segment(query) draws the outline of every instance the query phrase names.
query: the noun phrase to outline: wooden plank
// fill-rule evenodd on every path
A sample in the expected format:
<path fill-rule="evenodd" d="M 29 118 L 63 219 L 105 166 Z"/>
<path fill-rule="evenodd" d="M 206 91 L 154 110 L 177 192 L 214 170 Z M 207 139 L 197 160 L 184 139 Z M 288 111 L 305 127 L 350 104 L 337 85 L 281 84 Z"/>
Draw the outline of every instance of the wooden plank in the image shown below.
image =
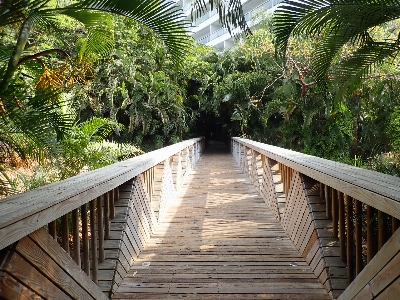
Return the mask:
<path fill-rule="evenodd" d="M 56 241 L 51 238 L 45 231 L 41 229 L 33 233 L 29 236 L 49 257 L 61 267 L 63 271 L 67 273 L 86 291 L 95 299 L 105 299 L 103 293 L 100 292 L 98 288 L 93 282 L 87 275 L 86 273 L 79 268 L 71 257 L 64 252 L 59 250 L 60 248 Z M 50 266 L 44 266 L 44 268 L 48 268 Z M 44 264 L 46 262 L 40 262 Z"/>
<path fill-rule="evenodd" d="M 245 169 L 246 175 L 231 167 L 232 161 L 228 155 L 220 153 L 209 154 L 205 152 L 197 166 L 196 172 L 190 174 L 188 178 L 194 185 L 183 184 L 176 198 L 172 199 L 168 210 L 159 221 L 158 226 L 133 264 L 128 274 L 123 280 L 112 297 L 116 299 L 142 298 L 167 299 L 172 294 L 174 299 L 187 298 L 195 292 L 198 299 L 203 299 L 203 295 L 209 296 L 214 293 L 212 299 L 218 299 L 220 295 L 230 295 L 239 299 L 246 299 L 251 295 L 253 299 L 257 299 L 255 295 L 273 293 L 292 296 L 301 294 L 303 299 L 317 299 L 321 297 L 329 299 L 328 295 L 304 259 L 287 236 L 275 216 L 271 213 L 253 185 L 249 185 L 250 179 L 244 179 L 250 169 Z M 295 226 L 304 222 L 300 220 L 292 228 L 294 233 L 298 230 Z M 253 158 L 253 170 L 251 174 L 255 178 L 254 162 Z"/>
<path fill-rule="evenodd" d="M 374 257 L 365 267 L 361 272 L 349 286 L 341 296 L 339 299 L 351 299 L 355 297 L 375 276 L 377 274 L 381 271 L 392 258 L 396 256 L 400 249 L 400 230 L 397 230 L 396 232 L 382 248 Z"/>
<path fill-rule="evenodd" d="M 0 207 L 0 249 L 4 248 L 39 228 L 75 209 L 97 197 L 117 187 L 121 184 L 163 161 L 168 157 L 195 143 L 199 143 L 202 139 L 193 139 L 179 143 L 130 159 L 102 168 L 72 177 L 68 179 L 29 191 L 25 193 L 12 196 L 2 200 Z"/>
<path fill-rule="evenodd" d="M 8 274 L 6 273 L 0 274 L 0 296 L 4 299 L 9 299 L 32 300 L 30 299 L 39 300 L 44 299 L 39 295 L 22 284 L 17 280 Z"/>
<path fill-rule="evenodd" d="M 27 237 L 18 242 L 16 247 L 16 251 L 22 256 L 31 264 L 35 266 L 42 273 L 46 274 L 46 278 L 47 277 L 57 285 L 61 287 L 69 296 L 69 297 L 85 299 L 90 299 L 92 298 L 76 281 L 72 280 L 66 272 L 54 261 L 48 257 L 47 253 L 37 246 L 30 238 Z M 65 254 L 59 247 L 58 252 Z M 51 239 L 51 241 L 55 241 Z"/>
<path fill-rule="evenodd" d="M 368 299 L 372 295 L 376 296 L 385 290 L 385 291 L 381 297 L 383 299 L 396 299 L 399 295 L 400 288 L 391 289 L 391 285 L 396 285 L 396 283 L 392 283 L 398 278 L 400 278 L 400 267 L 399 269 L 400 261 L 400 253 L 398 253 L 394 258 L 390 260 L 388 264 L 377 274 L 375 276 L 356 296 L 357 299 Z M 391 290 L 396 290 L 396 294 Z"/>
<path fill-rule="evenodd" d="M 90 276 L 90 271 L 89 250 L 89 238 L 88 234 L 89 230 L 88 220 L 87 209 L 87 205 L 85 204 L 81 206 L 81 212 L 82 232 L 82 244 L 83 260 L 82 265 L 83 263 L 83 269 L 88 276 Z"/>
<path fill-rule="evenodd" d="M 79 226 L 80 225 L 79 218 L 79 214 L 78 209 L 76 209 L 72 211 L 72 215 L 73 235 L 73 255 L 74 259 L 78 266 L 81 266 L 80 245 Z"/>
<path fill-rule="evenodd" d="M 4 270 L 21 283 L 22 283 L 36 294 L 46 299 L 70 299 L 70 296 L 67 295 L 58 287 L 51 281 L 41 273 L 33 266 L 17 253 L 13 253 Z M 29 251 L 36 251 L 33 247 Z M 23 243 L 26 241 L 23 240 L 18 243 Z M 0 292 L 0 296 L 4 295 Z"/>
<path fill-rule="evenodd" d="M 93 200 L 89 203 L 90 209 L 90 227 L 91 239 L 90 237 L 91 243 L 91 277 L 94 283 L 97 283 L 98 267 L 98 251 L 97 253 L 98 247 L 97 240 L 98 232 L 96 228 L 96 217 L 95 219 L 96 211 L 95 200 Z"/>
<path fill-rule="evenodd" d="M 328 185 L 350 196 L 376 208 L 390 215 L 400 218 L 400 179 L 395 177 L 368 170 L 358 168 L 307 155 L 284 149 L 240 138 L 232 138 L 245 145 L 254 149 L 260 153 L 278 161 L 318 181 Z"/>

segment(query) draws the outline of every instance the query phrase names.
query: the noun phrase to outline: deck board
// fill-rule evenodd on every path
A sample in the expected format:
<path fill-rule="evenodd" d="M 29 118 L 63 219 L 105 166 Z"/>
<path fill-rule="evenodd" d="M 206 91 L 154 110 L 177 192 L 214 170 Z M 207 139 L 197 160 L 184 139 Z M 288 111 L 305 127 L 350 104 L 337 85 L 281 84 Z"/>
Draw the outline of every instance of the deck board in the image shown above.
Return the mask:
<path fill-rule="evenodd" d="M 330 299 L 324 288 L 286 234 L 253 185 L 249 184 L 245 176 L 235 164 L 232 157 L 225 149 L 214 147 L 213 151 L 206 151 L 180 190 L 177 197 L 160 222 L 157 228 L 114 295 L 114 299 L 249 299 Z"/>

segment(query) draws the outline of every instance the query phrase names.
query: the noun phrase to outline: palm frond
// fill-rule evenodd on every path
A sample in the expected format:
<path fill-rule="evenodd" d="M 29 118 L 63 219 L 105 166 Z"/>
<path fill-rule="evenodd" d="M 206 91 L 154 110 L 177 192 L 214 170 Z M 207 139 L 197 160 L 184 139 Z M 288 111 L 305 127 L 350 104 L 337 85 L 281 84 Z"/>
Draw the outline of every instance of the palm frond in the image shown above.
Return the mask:
<path fill-rule="evenodd" d="M 48 0 L 37 0 L 33 1 L 15 0 L 5 0 L 0 3 L 0 27 L 12 24 L 19 23 L 23 22 L 26 18 L 26 16 L 29 12 L 34 11 L 40 8 L 44 5 L 47 4 Z"/>
<path fill-rule="evenodd" d="M 250 34 L 251 32 L 249 27 L 246 21 L 242 7 L 242 2 L 239 0 L 222 1 L 220 0 L 211 0 L 207 1 L 203 0 L 195 0 L 192 7 L 192 13 L 191 11 L 192 20 L 195 20 L 203 15 L 207 9 L 207 6 L 210 6 L 210 10 L 216 9 L 219 15 L 219 19 L 223 27 L 227 28 L 229 33 L 232 34 L 232 29 L 238 28 L 246 34 Z"/>
<path fill-rule="evenodd" d="M 24 94 L 22 87 L 12 84 L 6 92 L 1 98 L 4 106 L 4 110 L 0 117 L 1 128 L 3 129 L 2 136 L 8 136 L 10 141 L 14 142 L 14 148 L 18 148 L 21 153 L 25 152 L 29 155 L 35 155 L 27 151 L 23 151 L 28 149 L 23 143 L 32 145 L 32 149 L 36 149 L 38 153 L 44 150 L 56 153 L 58 148 L 57 139 L 62 139 L 67 130 L 71 127 L 74 119 L 73 115 L 64 114 L 60 107 L 60 91 L 48 89 L 41 91 L 37 91 L 34 96 L 28 96 Z M 23 140 L 18 139 L 18 135 L 23 135 Z"/>
<path fill-rule="evenodd" d="M 88 36 L 85 45 L 84 54 L 89 55 L 93 52 L 102 56 L 108 56 L 114 48 L 114 29 L 112 19 L 108 14 L 98 11 L 94 11 L 70 9 L 61 9 L 56 11 L 57 12 L 77 20 L 83 24 L 88 31 Z"/>
<path fill-rule="evenodd" d="M 317 82 L 326 82 L 328 70 L 340 50 L 346 43 L 350 42 L 357 43 L 363 50 L 359 53 L 366 52 L 371 45 L 371 53 L 378 49 L 372 46 L 374 42 L 368 33 L 368 30 L 384 23 L 391 21 L 400 17 L 400 1 L 386 0 L 379 1 L 371 0 L 310 0 L 302 1 L 288 0 L 283 2 L 277 9 L 273 17 L 273 29 L 276 39 L 276 45 L 277 49 L 282 55 L 286 55 L 289 37 L 304 34 L 313 37 L 317 37 L 322 39 L 314 53 L 312 63 Z M 368 60 L 364 60 L 363 65 L 359 67 L 363 69 L 367 61 L 374 63 L 371 55 Z M 380 58 L 379 54 L 376 59 Z"/>
<path fill-rule="evenodd" d="M 370 74 L 373 66 L 384 61 L 389 57 L 393 57 L 400 52 L 400 44 L 398 40 L 392 43 L 382 42 L 374 42 L 358 49 L 354 52 L 350 58 L 341 63 L 335 71 L 337 75 L 335 82 L 337 84 L 341 87 L 336 95 L 336 102 L 341 100 L 345 93 L 353 92 L 363 78 Z"/>
<path fill-rule="evenodd" d="M 182 11 L 176 6 L 174 2 L 154 0 L 142 1 L 137 0 L 133 1 L 113 0 L 86 0 L 66 8 L 88 9 L 95 11 L 95 10 L 117 14 L 136 20 L 152 29 L 164 41 L 170 52 L 174 61 L 180 63 L 187 54 L 191 46 L 191 42 L 184 29 L 189 25 Z"/>

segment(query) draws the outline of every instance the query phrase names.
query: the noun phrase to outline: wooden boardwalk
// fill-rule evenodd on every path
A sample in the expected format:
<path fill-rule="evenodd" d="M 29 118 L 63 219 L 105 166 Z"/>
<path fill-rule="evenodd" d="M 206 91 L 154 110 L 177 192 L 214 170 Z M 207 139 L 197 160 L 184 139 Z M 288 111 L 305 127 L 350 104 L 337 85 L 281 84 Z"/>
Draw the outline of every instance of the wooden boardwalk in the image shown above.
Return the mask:
<path fill-rule="evenodd" d="M 216 147 L 205 152 L 193 172 L 180 190 L 178 195 L 145 248 L 136 261 L 114 295 L 113 299 L 330 299 L 327 293 L 277 221 L 254 188 L 235 164 L 231 155 L 224 149 Z"/>

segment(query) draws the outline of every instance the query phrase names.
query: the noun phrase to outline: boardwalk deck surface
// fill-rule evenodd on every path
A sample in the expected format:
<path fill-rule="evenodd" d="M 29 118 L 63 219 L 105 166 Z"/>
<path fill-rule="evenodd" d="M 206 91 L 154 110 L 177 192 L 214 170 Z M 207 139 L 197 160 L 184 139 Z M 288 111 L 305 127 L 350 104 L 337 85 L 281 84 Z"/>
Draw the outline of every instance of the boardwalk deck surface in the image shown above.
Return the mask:
<path fill-rule="evenodd" d="M 284 231 L 252 185 L 248 184 L 246 177 L 235 164 L 232 157 L 225 149 L 214 147 L 213 151 L 206 151 L 182 188 L 153 236 L 114 295 L 113 299 L 331 299 L 326 292 Z"/>

